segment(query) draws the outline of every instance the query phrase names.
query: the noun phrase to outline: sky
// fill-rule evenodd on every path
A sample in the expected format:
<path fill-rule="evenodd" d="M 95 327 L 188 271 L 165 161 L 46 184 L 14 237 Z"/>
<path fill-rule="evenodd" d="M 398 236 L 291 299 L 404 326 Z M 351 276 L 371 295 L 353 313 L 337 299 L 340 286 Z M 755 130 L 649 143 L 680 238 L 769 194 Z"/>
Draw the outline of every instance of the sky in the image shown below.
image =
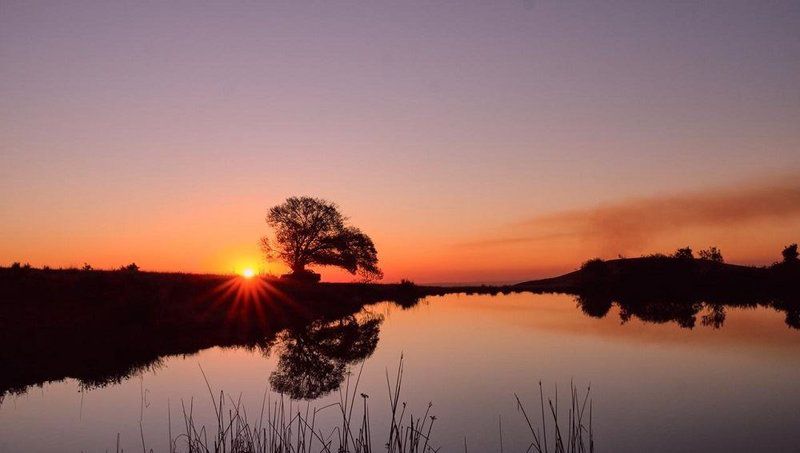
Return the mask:
<path fill-rule="evenodd" d="M 332 200 L 375 242 L 387 282 L 407 278 L 422 282 L 515 281 L 567 272 L 594 256 L 609 258 L 717 245 L 728 261 L 766 265 L 778 259 L 783 246 L 800 240 L 800 7 L 797 1 L 500 1 L 36 2 L 3 0 L 0 13 L 0 266 L 19 260 L 33 265 L 117 267 L 134 261 L 147 271 L 232 272 L 251 266 L 271 273 L 285 270 L 277 263 L 263 263 L 257 241 L 268 232 L 264 217 L 268 208 L 295 194 Z M 323 269 L 326 280 L 349 280 L 349 274 Z"/>

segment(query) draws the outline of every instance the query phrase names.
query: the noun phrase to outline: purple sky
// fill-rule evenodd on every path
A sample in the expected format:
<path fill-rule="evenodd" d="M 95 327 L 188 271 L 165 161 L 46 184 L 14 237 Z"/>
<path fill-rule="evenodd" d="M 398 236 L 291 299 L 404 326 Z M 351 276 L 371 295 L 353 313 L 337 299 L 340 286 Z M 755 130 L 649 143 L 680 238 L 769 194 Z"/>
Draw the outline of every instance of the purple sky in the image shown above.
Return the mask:
<path fill-rule="evenodd" d="M 389 277 L 416 276 L 422 279 L 472 278 L 491 267 L 500 278 L 564 267 L 586 256 L 536 262 L 536 250 L 502 251 L 507 266 L 459 250 L 458 244 L 492 237 L 516 222 L 564 211 L 585 210 L 642 197 L 663 197 L 788 178 L 800 167 L 800 1 L 617 2 L 516 1 L 512 2 L 138 2 L 4 2 L 0 9 L 0 265 L 17 259 L 56 266 L 92 262 L 106 267 L 136 260 L 145 268 L 220 271 L 257 258 L 257 238 L 267 231 L 262 218 L 267 207 L 294 193 L 332 198 L 377 242 Z M 731 250 L 745 260 L 772 254 L 788 225 L 774 222 L 776 239 L 762 252 Z M 423 272 L 414 263 L 421 263 L 439 271 Z"/>

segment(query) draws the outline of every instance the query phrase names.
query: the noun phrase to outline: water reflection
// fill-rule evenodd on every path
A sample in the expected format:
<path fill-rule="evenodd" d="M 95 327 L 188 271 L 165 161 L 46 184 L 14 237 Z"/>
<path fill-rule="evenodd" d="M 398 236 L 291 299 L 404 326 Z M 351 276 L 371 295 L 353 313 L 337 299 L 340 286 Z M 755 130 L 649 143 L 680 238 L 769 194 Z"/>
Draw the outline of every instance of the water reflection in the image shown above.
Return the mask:
<path fill-rule="evenodd" d="M 390 300 L 405 308 L 413 307 L 420 299 L 422 290 L 409 285 L 301 285 L 257 279 L 234 279 L 109 273 L 105 275 L 84 272 L 48 274 L 41 272 L 2 281 L 5 274 L 0 274 L 0 286 L 8 296 L 0 304 L 0 395 L 25 393 L 30 387 L 70 378 L 77 379 L 82 388 L 98 388 L 122 382 L 144 371 L 157 369 L 165 357 L 192 354 L 213 347 L 240 347 L 263 350 L 278 357 L 279 368 L 270 379 L 276 389 L 296 398 L 314 398 L 337 387 L 343 378 L 346 367 L 366 358 L 375 350 L 382 318 L 362 314 L 365 307 L 378 302 Z"/>
<path fill-rule="evenodd" d="M 657 294 L 637 293 L 622 294 L 610 292 L 588 292 L 575 295 L 575 301 L 583 313 L 591 317 L 602 318 L 608 315 L 613 305 L 618 305 L 620 321 L 625 324 L 634 317 L 647 323 L 662 324 L 672 322 L 684 328 L 691 329 L 695 327 L 699 316 L 701 325 L 718 329 L 723 327 L 726 319 L 726 307 L 737 308 L 754 308 L 759 306 L 766 307 L 785 313 L 785 322 L 788 327 L 800 330 L 800 303 L 792 302 L 784 298 L 759 299 L 755 297 L 744 297 L 722 301 L 704 298 L 700 295 L 684 294 L 665 297 Z"/>
<path fill-rule="evenodd" d="M 277 359 L 277 368 L 268 378 L 273 389 L 296 399 L 315 399 L 338 388 L 350 367 L 370 357 L 376 349 L 383 317 L 369 313 L 370 304 L 388 300 L 405 309 L 414 307 L 427 290 L 399 285 L 389 292 L 368 286 L 321 286 L 306 290 L 291 287 L 243 288 L 227 282 L 210 281 L 182 283 L 179 279 L 168 287 L 135 280 L 116 282 L 118 286 L 88 280 L 93 289 L 87 292 L 85 287 L 73 294 L 66 290 L 60 293 L 67 302 L 54 302 L 51 296 L 38 298 L 35 287 L 29 287 L 29 299 L 23 303 L 3 305 L 0 320 L 0 395 L 25 392 L 29 387 L 67 378 L 76 378 L 84 388 L 102 387 L 121 382 L 143 371 L 158 368 L 165 357 L 191 354 L 215 346 L 257 349 Z M 785 313 L 785 324 L 794 329 L 800 328 L 800 303 L 789 297 L 726 294 L 724 298 L 682 293 L 616 292 L 605 290 L 581 293 L 574 296 L 580 311 L 592 318 L 606 318 L 615 304 L 623 324 L 634 318 L 649 323 L 674 323 L 688 330 L 698 325 L 719 329 L 724 328 L 728 308 L 766 307 Z M 101 296 L 113 300 L 109 307 L 102 306 Z M 486 289 L 486 293 L 495 294 L 498 290 Z"/>
<path fill-rule="evenodd" d="M 266 352 L 278 352 L 277 369 L 273 371 L 269 377 L 270 384 L 275 391 L 285 394 L 294 399 L 316 399 L 338 388 L 343 381 L 349 366 L 362 361 L 372 355 L 378 344 L 379 332 L 383 317 L 378 315 L 367 314 L 362 316 L 350 316 L 331 322 L 316 321 L 304 327 L 284 331 L 277 338 L 277 343 Z"/>

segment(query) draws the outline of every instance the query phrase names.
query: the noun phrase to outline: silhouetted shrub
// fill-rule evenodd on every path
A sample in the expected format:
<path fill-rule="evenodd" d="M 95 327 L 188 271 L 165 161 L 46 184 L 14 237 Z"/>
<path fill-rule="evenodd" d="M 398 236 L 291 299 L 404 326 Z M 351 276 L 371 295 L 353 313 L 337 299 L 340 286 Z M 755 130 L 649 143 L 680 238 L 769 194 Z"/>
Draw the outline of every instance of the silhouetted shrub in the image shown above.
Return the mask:
<path fill-rule="evenodd" d="M 782 252 L 783 260 L 784 263 L 797 263 L 799 254 L 798 251 L 798 244 L 794 243 L 785 247 Z"/>
<path fill-rule="evenodd" d="M 699 251 L 699 255 L 700 259 L 711 261 L 719 263 L 723 263 L 724 261 L 723 257 L 720 250 L 716 247 L 713 246 L 708 249 Z"/>
<path fill-rule="evenodd" d="M 595 258 L 589 260 L 582 264 L 581 269 L 585 283 L 591 286 L 604 285 L 608 283 L 607 281 L 609 273 L 608 264 L 600 258 Z"/>
<path fill-rule="evenodd" d="M 12 269 L 17 270 L 21 269 L 21 264 L 19 262 L 15 262 L 9 267 Z"/>
<path fill-rule="evenodd" d="M 129 272 L 134 273 L 139 271 L 139 266 L 134 263 L 132 263 L 126 266 L 122 266 L 119 270 L 125 272 Z"/>
<path fill-rule="evenodd" d="M 316 283 L 320 281 L 321 275 L 312 271 L 305 269 L 302 270 L 294 271 L 290 273 L 281 275 L 281 278 L 291 280 L 309 283 Z"/>
<path fill-rule="evenodd" d="M 673 255 L 674 258 L 683 259 L 693 259 L 694 257 L 692 249 L 688 246 L 684 248 L 679 248 Z"/>
<path fill-rule="evenodd" d="M 89 271 L 93 270 L 93 267 L 87 263 L 84 263 L 83 267 L 81 269 L 84 271 Z"/>
<path fill-rule="evenodd" d="M 604 270 L 608 267 L 605 261 L 599 258 L 594 258 L 589 260 L 588 260 L 582 264 L 580 269 L 586 271 L 600 270 Z"/>

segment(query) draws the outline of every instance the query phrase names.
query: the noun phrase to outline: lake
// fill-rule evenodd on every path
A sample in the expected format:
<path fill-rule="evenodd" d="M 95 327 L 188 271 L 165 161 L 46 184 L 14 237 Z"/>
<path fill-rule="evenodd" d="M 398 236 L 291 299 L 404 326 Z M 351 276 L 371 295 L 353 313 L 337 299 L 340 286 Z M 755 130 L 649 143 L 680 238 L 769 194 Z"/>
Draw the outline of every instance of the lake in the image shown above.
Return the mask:
<path fill-rule="evenodd" d="M 360 372 L 357 392 L 369 395 L 370 422 L 377 452 L 384 442 L 383 429 L 390 422 L 387 371 L 393 383 L 402 353 L 403 375 L 401 399 L 415 416 L 423 415 L 430 401 L 435 419 L 431 443 L 447 451 L 493 451 L 526 451 L 532 438 L 515 398 L 517 394 L 534 421 L 539 419 L 539 381 L 547 398 L 557 395 L 565 415 L 572 382 L 582 396 L 591 385 L 593 435 L 597 452 L 683 451 L 798 451 L 800 444 L 800 331 L 786 324 L 787 313 L 768 307 L 670 306 L 630 308 L 614 304 L 596 311 L 569 295 L 520 293 L 504 295 L 458 295 L 430 296 L 408 309 L 386 301 L 366 306 L 354 316 L 285 333 L 262 344 L 245 347 L 210 347 L 195 354 L 166 356 L 112 382 L 84 383 L 70 378 L 5 394 L 0 409 L 0 451 L 115 451 L 118 442 L 125 451 L 142 451 L 142 436 L 147 450 L 168 451 L 170 424 L 173 438 L 183 429 L 182 405 L 192 408 L 197 423 L 213 426 L 213 407 L 205 377 L 215 393 L 222 390 L 257 419 L 267 389 L 270 405 L 281 399 L 273 390 L 312 400 L 291 403 L 293 410 L 324 406 L 341 400 L 336 388 L 342 378 L 352 391 Z M 335 426 L 335 407 L 320 412 L 318 423 L 326 433 Z"/>

